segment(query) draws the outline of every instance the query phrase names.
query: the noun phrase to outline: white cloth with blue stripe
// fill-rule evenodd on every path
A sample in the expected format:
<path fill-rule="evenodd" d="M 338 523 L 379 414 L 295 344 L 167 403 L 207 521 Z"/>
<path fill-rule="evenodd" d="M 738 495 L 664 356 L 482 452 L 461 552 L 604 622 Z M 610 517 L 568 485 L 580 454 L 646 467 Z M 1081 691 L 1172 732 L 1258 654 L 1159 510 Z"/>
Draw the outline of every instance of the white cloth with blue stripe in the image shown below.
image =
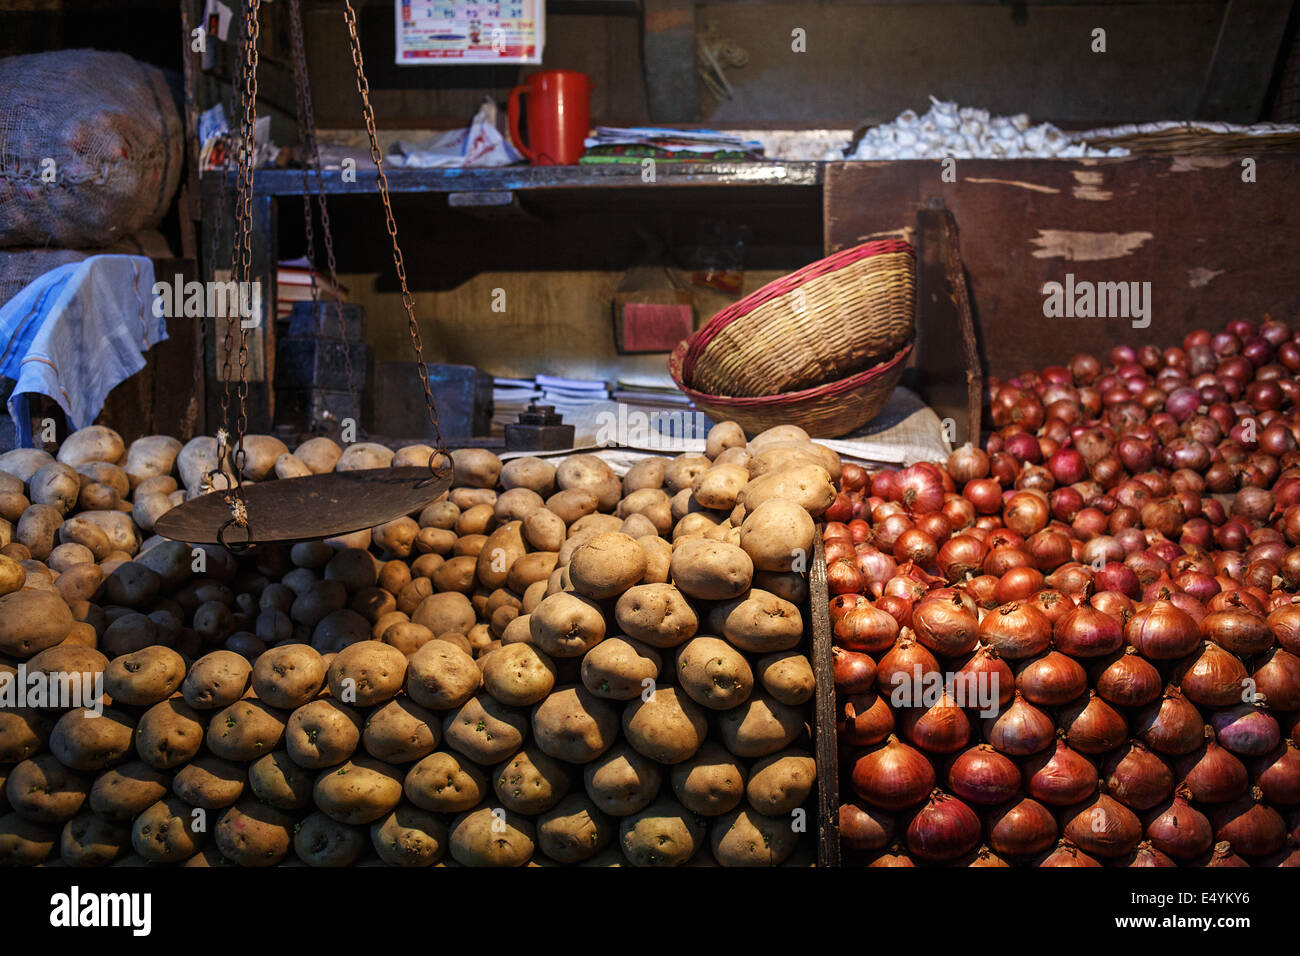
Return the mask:
<path fill-rule="evenodd" d="M 33 443 L 27 395 L 35 392 L 51 397 L 65 412 L 71 429 L 93 424 L 112 388 L 145 367 L 144 352 L 167 337 L 166 320 L 153 314 L 154 263 L 145 256 L 99 255 L 55 268 L 36 279 L 0 308 L 0 375 L 17 380 L 8 401 L 8 410 L 17 427 L 19 443 L 26 448 Z"/>

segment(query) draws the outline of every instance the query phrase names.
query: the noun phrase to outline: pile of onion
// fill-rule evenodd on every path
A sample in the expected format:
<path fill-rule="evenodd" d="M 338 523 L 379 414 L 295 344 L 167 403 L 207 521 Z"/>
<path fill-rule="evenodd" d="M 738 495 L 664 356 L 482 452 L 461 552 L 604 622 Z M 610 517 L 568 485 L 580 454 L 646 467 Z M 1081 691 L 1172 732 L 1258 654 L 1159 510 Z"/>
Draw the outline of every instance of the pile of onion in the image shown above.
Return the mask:
<path fill-rule="evenodd" d="M 1300 387 L 1300 330 L 1270 319 L 1188 334 L 1178 348 L 1116 346 L 1107 356 L 1075 355 L 1068 363 L 989 382 L 986 442 L 957 448 L 946 461 L 872 472 L 849 464 L 823 528 L 830 578 L 842 792 L 841 837 L 846 862 L 882 866 L 1300 866 Z"/>

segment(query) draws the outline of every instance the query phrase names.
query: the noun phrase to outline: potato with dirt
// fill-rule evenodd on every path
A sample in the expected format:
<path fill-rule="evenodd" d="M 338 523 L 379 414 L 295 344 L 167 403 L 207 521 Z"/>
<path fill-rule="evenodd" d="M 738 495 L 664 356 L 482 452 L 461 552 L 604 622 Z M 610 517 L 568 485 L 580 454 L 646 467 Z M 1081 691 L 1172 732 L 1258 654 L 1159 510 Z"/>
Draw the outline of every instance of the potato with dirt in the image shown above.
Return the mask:
<path fill-rule="evenodd" d="M 57 592 L 25 589 L 0 596 L 0 654 L 17 659 L 25 659 L 60 643 L 72 629 L 74 620 L 68 605 Z"/>
<path fill-rule="evenodd" d="M 186 703 L 196 710 L 218 710 L 229 706 L 243 697 L 250 686 L 252 666 L 247 659 L 238 654 L 224 650 L 217 650 L 202 657 L 193 664 L 181 685 L 181 691 Z"/>
<path fill-rule="evenodd" d="M 360 743 L 363 717 L 352 707 L 332 698 L 319 698 L 295 709 L 289 717 L 285 730 L 284 745 L 291 759 L 301 768 L 319 769 L 340 764 L 353 755 Z"/>
<path fill-rule="evenodd" d="M 710 843 L 715 859 L 724 867 L 755 866 L 776 866 L 786 861 L 796 849 L 798 838 L 788 818 L 766 817 L 746 807 L 740 807 L 716 819 L 710 830 Z"/>
<path fill-rule="evenodd" d="M 173 649 L 157 645 L 153 645 L 132 653 L 114 658 L 104 670 L 104 690 L 116 703 L 140 707 L 149 707 L 166 700 L 181 687 L 186 674 L 185 659 Z"/>
<path fill-rule="evenodd" d="M 178 769 L 172 780 L 172 791 L 189 805 L 207 810 L 218 810 L 232 805 L 242 796 L 246 783 L 246 775 L 244 766 L 206 754 Z"/>
<path fill-rule="evenodd" d="M 527 818 L 503 808 L 494 808 L 484 805 L 458 816 L 451 824 L 449 835 L 450 852 L 454 860 L 464 866 L 516 867 L 525 865 L 532 856 L 535 846 L 535 830 L 533 822 Z"/>
<path fill-rule="evenodd" d="M 674 548 L 670 570 L 673 583 L 682 593 L 694 598 L 714 601 L 727 600 L 741 595 L 749 588 L 754 571 L 752 560 L 740 547 L 728 543 L 700 538 L 692 538 L 679 542 Z"/>
<path fill-rule="evenodd" d="M 151 863 L 175 863 L 193 856 L 204 843 L 206 819 L 203 814 L 177 797 L 171 796 L 160 800 L 143 811 L 134 821 L 132 827 L 132 845 L 136 853 Z"/>
<path fill-rule="evenodd" d="M 77 770 L 88 771 L 102 770 L 124 761 L 131 752 L 136 722 L 134 718 L 121 710 L 104 708 L 102 712 L 85 708 L 75 708 L 65 712 L 55 724 L 49 740 L 49 749 L 64 766 Z"/>
<path fill-rule="evenodd" d="M 321 812 L 314 812 L 299 822 L 293 837 L 293 844 L 296 857 L 308 866 L 326 868 L 348 867 L 354 864 L 365 850 L 367 844 L 366 831 L 358 826 L 350 826 L 335 820 Z"/>
<path fill-rule="evenodd" d="M 517 752 L 493 770 L 493 783 L 496 796 L 507 809 L 529 816 L 535 816 L 553 807 L 566 795 L 570 787 L 571 779 L 565 765 L 545 753 L 535 746 L 529 746 Z"/>
<path fill-rule="evenodd" d="M 604 640 L 582 658 L 581 677 L 583 685 L 596 696 L 613 700 L 629 700 L 639 695 L 654 683 L 662 665 L 662 658 L 652 647 L 629 638 L 614 636 Z"/>
<path fill-rule="evenodd" d="M 744 702 L 752 692 L 754 680 L 752 670 L 746 658 L 727 642 L 711 636 L 697 636 L 679 648 L 676 655 L 676 677 L 682 690 L 694 701 L 711 710 L 728 710 Z"/>
<path fill-rule="evenodd" d="M 691 759 L 674 766 L 671 771 L 671 783 L 678 800 L 691 811 L 702 816 L 714 816 L 731 811 L 745 798 L 746 772 L 744 764 L 718 743 L 708 740 Z"/>
<path fill-rule="evenodd" d="M 678 646 L 694 635 L 698 627 L 698 619 L 695 611 L 683 593 L 670 583 L 637 585 L 620 596 L 615 607 L 615 620 L 624 634 L 656 648 L 669 648 Z"/>
<path fill-rule="evenodd" d="M 488 797 L 492 790 L 485 770 L 478 764 L 459 754 L 445 750 L 432 753 L 414 764 L 407 772 L 404 782 L 404 792 L 407 799 L 420 808 L 439 813 L 457 813 L 469 810 Z"/>
<path fill-rule="evenodd" d="M 537 746 L 547 755 L 570 763 L 585 764 L 595 759 L 613 745 L 618 733 L 618 713 L 612 706 L 580 685 L 559 687 L 533 709 L 531 723 Z"/>
<path fill-rule="evenodd" d="M 424 643 L 407 661 L 406 693 L 416 703 L 431 710 L 442 711 L 452 710 L 461 706 L 477 692 L 481 684 L 481 673 L 470 654 L 456 645 L 440 638 Z"/>
<path fill-rule="evenodd" d="M 407 764 L 421 759 L 436 750 L 441 740 L 441 721 L 435 713 L 420 706 L 405 696 L 399 696 L 370 711 L 366 717 L 361 738 L 362 745 L 372 757 L 393 764 Z"/>
<path fill-rule="evenodd" d="M 333 658 L 328 670 L 328 683 L 331 693 L 335 698 L 362 708 L 374 707 L 396 696 L 406 682 L 408 664 L 406 656 L 401 651 L 380 641 L 368 640 L 352 644 L 342 650 Z"/>
<path fill-rule="evenodd" d="M 695 815 L 672 799 L 662 798 L 641 811 L 620 820 L 619 835 L 624 855 L 632 865 L 641 867 L 662 866 L 678 866 L 688 861 L 702 844 L 707 831 Z"/>
<path fill-rule="evenodd" d="M 253 666 L 250 685 L 258 698 L 273 707 L 291 711 L 312 700 L 320 690 L 324 682 L 326 668 L 322 655 L 308 644 L 287 644 L 270 648 L 259 656 Z"/>
<path fill-rule="evenodd" d="M 92 783 L 91 775 L 67 768 L 51 753 L 37 755 L 14 766 L 8 773 L 4 789 L 4 796 L 13 811 L 33 822 L 47 824 L 60 824 L 76 816 L 88 798 Z"/>
<path fill-rule="evenodd" d="M 502 703 L 514 707 L 528 707 L 546 698 L 556 684 L 556 666 L 546 653 L 528 643 L 510 643 L 484 658 L 482 669 L 483 687 L 489 694 Z"/>
<path fill-rule="evenodd" d="M 204 742 L 206 713 L 191 709 L 181 698 L 171 698 L 153 705 L 141 716 L 136 729 L 135 748 L 140 759 L 150 766 L 162 770 L 170 770 L 187 764 L 197 756 Z"/>
<path fill-rule="evenodd" d="M 245 797 L 228 808 L 218 820 L 215 832 L 215 842 L 224 857 L 240 866 L 255 868 L 273 866 L 285 859 L 292 847 L 296 821 L 290 814 L 257 800 Z"/>
<path fill-rule="evenodd" d="M 687 760 L 697 752 L 704 740 L 707 728 L 706 711 L 676 687 L 657 687 L 647 695 L 640 696 L 628 702 L 623 711 L 622 722 L 625 739 L 643 756 L 662 764 L 675 764 Z"/>
<path fill-rule="evenodd" d="M 84 810 L 65 824 L 60 835 L 60 860 L 64 865 L 72 867 L 106 867 L 126 852 L 130 846 L 130 833 L 127 827 L 102 818 Z"/>
<path fill-rule="evenodd" d="M 601 608 L 593 599 L 570 592 L 558 592 L 543 599 L 529 616 L 529 626 L 532 643 L 554 658 L 579 658 L 605 638 L 605 619 Z"/>
<path fill-rule="evenodd" d="M 488 766 L 499 762 L 523 746 L 528 734 L 529 724 L 527 711 L 506 706 L 485 693 L 471 697 L 464 703 L 444 716 L 442 728 L 444 745 L 481 765 Z"/>
<path fill-rule="evenodd" d="M 594 600 L 615 598 L 641 581 L 646 569 L 646 554 L 635 539 L 620 532 L 596 534 L 583 545 L 575 550 L 569 564 L 570 579 L 577 592 Z"/>
<path fill-rule="evenodd" d="M 401 804 L 386 816 L 371 823 L 369 831 L 373 847 L 382 861 L 390 866 L 407 867 L 426 867 L 435 865 L 446 853 L 449 836 L 447 824 L 434 814 L 409 804 Z"/>
<path fill-rule="evenodd" d="M 736 599 L 714 605 L 709 614 L 709 626 L 714 632 L 722 635 L 732 644 L 744 651 L 759 654 L 767 654 L 790 650 L 802 643 L 804 627 L 802 615 L 798 606 L 771 593 L 757 588 L 751 588 Z"/>
<path fill-rule="evenodd" d="M 747 758 L 763 757 L 786 748 L 806 732 L 806 717 L 801 709 L 783 704 L 761 689 L 739 706 L 718 715 L 718 727 L 722 741 L 733 754 Z"/>
<path fill-rule="evenodd" d="M 367 824 L 389 813 L 400 803 L 403 791 L 403 780 L 400 772 L 387 764 L 365 755 L 357 755 L 339 766 L 326 769 L 318 775 L 313 791 L 313 799 L 317 807 L 330 818 L 344 824 L 353 825 Z"/>
<path fill-rule="evenodd" d="M 170 791 L 172 774 L 149 766 L 138 760 L 120 764 L 101 773 L 95 778 L 89 797 L 89 807 L 98 816 L 119 822 L 129 822 L 146 809 L 165 797 Z"/>
<path fill-rule="evenodd" d="M 273 807 L 284 810 L 297 810 L 310 805 L 314 782 L 314 774 L 295 763 L 286 750 L 278 750 L 260 757 L 248 766 L 247 777 L 250 789 L 257 799 Z"/>
<path fill-rule="evenodd" d="M 280 747 L 285 731 L 286 714 L 256 700 L 241 700 L 215 713 L 209 722 L 205 740 L 208 749 L 215 755 L 234 762 L 247 763 Z"/>

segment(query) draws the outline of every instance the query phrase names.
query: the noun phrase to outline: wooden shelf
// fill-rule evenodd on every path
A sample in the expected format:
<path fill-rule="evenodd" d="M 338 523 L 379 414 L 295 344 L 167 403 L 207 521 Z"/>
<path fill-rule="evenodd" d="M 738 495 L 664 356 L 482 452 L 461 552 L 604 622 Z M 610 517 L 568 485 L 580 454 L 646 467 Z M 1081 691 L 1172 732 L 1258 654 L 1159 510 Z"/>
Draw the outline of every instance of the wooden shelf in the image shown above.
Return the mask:
<path fill-rule="evenodd" d="M 684 169 L 660 162 L 654 182 L 643 182 L 639 163 L 622 166 L 524 166 L 491 168 L 385 169 L 390 193 L 524 192 L 599 189 L 629 189 L 647 192 L 655 189 L 721 187 L 821 187 L 825 164 L 820 162 L 727 162 L 694 164 Z M 305 190 L 300 169 L 269 169 L 254 172 L 254 193 L 264 196 L 301 196 Z M 359 167 L 354 181 L 344 182 L 341 170 L 328 170 L 322 174 L 322 189 L 327 195 L 376 194 L 377 184 L 373 170 Z M 202 178 L 204 192 L 220 188 L 220 173 L 205 172 Z M 309 182 L 309 191 L 316 191 L 315 177 Z M 234 178 L 232 172 L 227 189 L 234 190 Z"/>

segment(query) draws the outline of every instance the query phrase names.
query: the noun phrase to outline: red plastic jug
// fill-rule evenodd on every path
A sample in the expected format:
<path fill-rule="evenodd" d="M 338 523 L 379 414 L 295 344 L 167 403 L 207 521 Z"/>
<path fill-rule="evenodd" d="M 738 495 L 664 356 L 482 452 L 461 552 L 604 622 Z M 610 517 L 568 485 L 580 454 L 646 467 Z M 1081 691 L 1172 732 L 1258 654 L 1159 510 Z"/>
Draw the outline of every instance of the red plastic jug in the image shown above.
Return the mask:
<path fill-rule="evenodd" d="M 530 75 L 524 84 L 513 89 L 510 93 L 507 106 L 511 138 L 514 144 L 533 165 L 575 165 L 584 152 L 584 143 L 589 127 L 591 80 L 584 73 L 567 70 L 544 70 Z M 519 99 L 525 93 L 529 145 L 525 145 L 520 134 Z"/>

